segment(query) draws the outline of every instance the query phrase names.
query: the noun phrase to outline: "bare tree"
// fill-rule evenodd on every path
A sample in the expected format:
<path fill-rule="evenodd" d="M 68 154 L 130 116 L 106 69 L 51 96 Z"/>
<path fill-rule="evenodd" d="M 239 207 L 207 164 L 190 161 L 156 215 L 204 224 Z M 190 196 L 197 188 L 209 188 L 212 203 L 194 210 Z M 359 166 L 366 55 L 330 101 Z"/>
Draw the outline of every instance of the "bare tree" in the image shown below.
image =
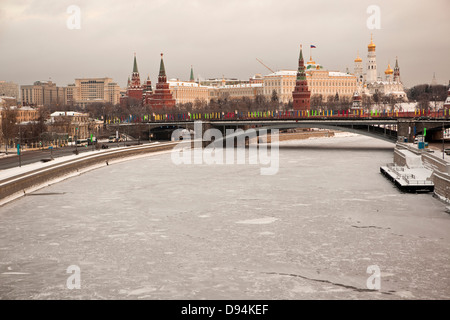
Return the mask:
<path fill-rule="evenodd" d="M 7 154 L 7 149 L 13 139 L 17 136 L 19 129 L 18 130 L 17 119 L 17 110 L 8 106 L 3 108 L 2 115 L 2 124 L 3 140 L 5 144 L 6 148 L 6 152 Z"/>
<path fill-rule="evenodd" d="M 365 110 L 365 111 L 369 111 L 371 108 L 374 101 L 370 95 L 363 94 L 361 98 L 362 105 Z"/>
<path fill-rule="evenodd" d="M 320 109 L 323 105 L 323 96 L 320 94 L 315 94 L 311 96 L 310 102 L 310 106 L 311 110 L 316 110 Z"/>
<path fill-rule="evenodd" d="M 346 110 L 351 108 L 352 104 L 352 99 L 350 97 L 346 96 L 343 96 L 339 99 L 338 104 L 338 108 L 341 110 Z"/>
<path fill-rule="evenodd" d="M 419 109 L 428 111 L 430 108 L 430 97 L 427 93 L 423 93 L 418 97 L 418 101 L 417 108 Z"/>

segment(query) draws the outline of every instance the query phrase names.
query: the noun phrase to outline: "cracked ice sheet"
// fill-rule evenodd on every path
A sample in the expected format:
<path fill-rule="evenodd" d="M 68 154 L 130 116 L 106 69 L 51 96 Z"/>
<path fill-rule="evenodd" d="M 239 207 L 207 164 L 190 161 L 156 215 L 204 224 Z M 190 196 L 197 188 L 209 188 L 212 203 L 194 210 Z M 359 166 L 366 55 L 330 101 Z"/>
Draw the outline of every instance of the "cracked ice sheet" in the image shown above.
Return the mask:
<path fill-rule="evenodd" d="M 101 168 L 43 189 L 44 195 L 21 198 L 0 208 L 0 297 L 4 299 L 340 299 L 449 299 L 450 218 L 444 211 L 446 206 L 429 195 L 402 194 L 379 173 L 379 167 L 392 160 L 392 145 L 362 136 L 351 136 L 337 139 L 317 140 L 320 149 L 280 149 L 280 170 L 276 176 L 261 176 L 259 167 L 247 165 L 172 165 L 169 153 L 125 162 Z M 368 265 L 378 265 L 381 270 L 381 293 L 365 291 Z M 81 290 L 68 290 L 66 268 L 77 264 L 81 269 Z M 354 145 L 366 147 L 359 151 Z M 308 157 L 308 162 L 297 160 Z"/>

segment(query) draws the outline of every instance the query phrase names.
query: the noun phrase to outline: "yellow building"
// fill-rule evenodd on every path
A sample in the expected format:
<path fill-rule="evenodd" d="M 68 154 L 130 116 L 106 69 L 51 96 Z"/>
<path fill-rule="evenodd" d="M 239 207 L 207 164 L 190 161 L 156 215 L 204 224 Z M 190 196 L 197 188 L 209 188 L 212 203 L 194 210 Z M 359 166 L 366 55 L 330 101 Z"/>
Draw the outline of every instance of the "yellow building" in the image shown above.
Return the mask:
<path fill-rule="evenodd" d="M 329 95 L 334 97 L 336 93 L 341 97 L 345 96 L 352 97 L 357 87 L 356 76 L 351 74 L 333 71 L 329 71 L 318 68 L 317 69 L 311 68 L 306 70 L 306 75 L 309 89 L 311 90 L 311 96 L 316 95 L 322 95 L 325 100 Z M 271 74 L 264 76 L 264 88 L 263 90 L 265 98 L 270 99 L 274 90 L 277 94 L 280 102 L 287 103 L 292 100 L 292 93 L 295 87 L 297 71 L 293 70 L 282 70 Z"/>
<path fill-rule="evenodd" d="M 85 139 L 89 138 L 91 134 L 98 137 L 98 133 L 102 125 L 102 121 L 98 121 L 89 118 L 89 114 L 70 111 L 56 111 L 50 115 L 50 118 L 47 122 L 48 127 L 48 131 L 51 132 L 68 135 L 70 137 L 80 139 Z"/>
<path fill-rule="evenodd" d="M 75 103 L 76 89 L 76 88 L 75 84 L 69 84 L 66 88 L 66 102 L 71 105 Z"/>
<path fill-rule="evenodd" d="M 2 95 L 16 98 L 16 100 L 19 100 L 19 85 L 14 83 L 15 82 L 0 81 L 0 96 L 2 96 Z"/>
<path fill-rule="evenodd" d="M 280 102 L 287 103 L 292 100 L 292 92 L 294 91 L 296 80 L 297 71 L 293 70 L 281 70 L 274 73 L 267 75 L 263 76 L 263 94 L 267 99 L 271 99 L 274 90 L 277 94 L 278 98 Z"/>
<path fill-rule="evenodd" d="M 79 105 L 83 107 L 90 103 L 94 103 L 98 102 L 103 103 L 110 103 L 114 105 L 120 103 L 120 86 L 116 83 L 110 78 L 83 78 L 79 79 L 75 79 L 75 85 L 68 85 L 69 90 L 67 99 L 69 99 L 71 94 L 74 104 Z"/>
<path fill-rule="evenodd" d="M 263 83 L 249 83 L 246 84 L 227 85 L 216 87 L 210 89 L 210 99 L 239 99 L 245 97 L 247 97 L 251 99 L 255 99 L 257 95 L 263 95 Z"/>
<path fill-rule="evenodd" d="M 66 98 L 65 87 L 57 87 L 56 84 L 51 81 L 37 81 L 32 85 L 21 85 L 21 91 L 22 101 L 23 105 L 32 105 L 36 106 L 56 104 L 54 105 L 62 105 L 66 103 L 65 98 Z"/>
<path fill-rule="evenodd" d="M 355 75 L 347 73 L 333 71 L 319 70 L 313 71 L 307 71 L 307 77 L 308 85 L 311 91 L 311 95 L 315 95 L 319 94 L 324 97 L 331 96 L 335 96 L 336 92 L 340 97 L 352 97 L 357 89 L 357 78 Z"/>
<path fill-rule="evenodd" d="M 5 117 L 5 113 L 7 109 L 7 108 L 15 113 L 16 117 L 16 123 L 24 123 L 36 121 L 39 119 L 39 113 L 38 109 L 26 106 L 20 107 L 14 106 L 6 107 L 6 108 L 0 106 L 0 114 L 4 117 Z"/>
<path fill-rule="evenodd" d="M 197 101 L 202 101 L 209 103 L 211 99 L 236 99 L 246 97 L 253 99 L 258 95 L 263 95 L 263 84 L 261 83 L 227 85 L 217 86 L 203 86 L 191 81 L 190 82 L 180 81 L 176 79 L 172 79 L 168 81 L 170 90 L 174 99 L 176 99 L 176 103 L 194 103 Z"/>
<path fill-rule="evenodd" d="M 177 80 L 179 79 L 172 79 L 168 81 L 170 90 L 174 99 L 176 100 L 176 104 L 193 103 L 197 100 L 202 101 L 209 102 L 210 98 L 209 97 L 209 93 L 210 87 L 202 86 L 195 82 L 189 81 L 191 82 L 181 81 Z"/>
<path fill-rule="evenodd" d="M 1 95 L 0 98 L 0 108 L 4 107 L 8 107 L 17 106 L 17 100 L 15 97 L 5 96 Z"/>
<path fill-rule="evenodd" d="M 37 109 L 26 106 L 22 106 L 24 107 L 17 108 L 17 123 L 31 122 L 36 121 L 39 119 L 39 112 Z"/>

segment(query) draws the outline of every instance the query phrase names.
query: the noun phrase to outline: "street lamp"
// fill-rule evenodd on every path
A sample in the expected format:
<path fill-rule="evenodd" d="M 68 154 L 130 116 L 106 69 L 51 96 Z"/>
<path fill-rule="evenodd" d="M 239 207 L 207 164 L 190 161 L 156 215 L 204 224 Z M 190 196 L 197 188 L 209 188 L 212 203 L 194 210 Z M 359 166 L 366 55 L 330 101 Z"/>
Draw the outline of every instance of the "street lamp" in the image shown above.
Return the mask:
<path fill-rule="evenodd" d="M 445 122 L 443 122 L 442 127 L 442 138 L 443 150 L 442 148 L 443 160 L 445 156 L 444 157 L 445 153 L 445 135 L 444 137 L 445 129 Z"/>
<path fill-rule="evenodd" d="M 76 129 L 75 134 L 75 138 L 74 136 L 75 140 L 74 138 L 75 142 L 76 150 L 75 149 L 75 154 L 78 154 L 77 145 L 77 137 L 78 133 L 77 135 L 78 130 L 78 126 L 77 128 L 76 126 L 75 131 Z"/>
<path fill-rule="evenodd" d="M 19 143 L 17 149 L 17 150 L 19 157 L 19 167 L 21 167 L 21 126 L 19 122 Z"/>

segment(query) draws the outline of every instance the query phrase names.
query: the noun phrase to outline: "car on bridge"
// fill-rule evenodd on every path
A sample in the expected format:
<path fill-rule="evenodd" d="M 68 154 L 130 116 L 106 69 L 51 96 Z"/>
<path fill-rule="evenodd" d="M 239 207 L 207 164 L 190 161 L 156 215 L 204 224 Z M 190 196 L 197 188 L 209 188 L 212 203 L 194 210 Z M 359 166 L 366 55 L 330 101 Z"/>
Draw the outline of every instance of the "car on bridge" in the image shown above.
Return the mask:
<path fill-rule="evenodd" d="M 116 136 L 111 136 L 108 138 L 108 142 L 112 143 L 115 142 L 122 142 L 126 139 L 123 138 L 125 137 L 121 135 L 118 139 Z"/>

